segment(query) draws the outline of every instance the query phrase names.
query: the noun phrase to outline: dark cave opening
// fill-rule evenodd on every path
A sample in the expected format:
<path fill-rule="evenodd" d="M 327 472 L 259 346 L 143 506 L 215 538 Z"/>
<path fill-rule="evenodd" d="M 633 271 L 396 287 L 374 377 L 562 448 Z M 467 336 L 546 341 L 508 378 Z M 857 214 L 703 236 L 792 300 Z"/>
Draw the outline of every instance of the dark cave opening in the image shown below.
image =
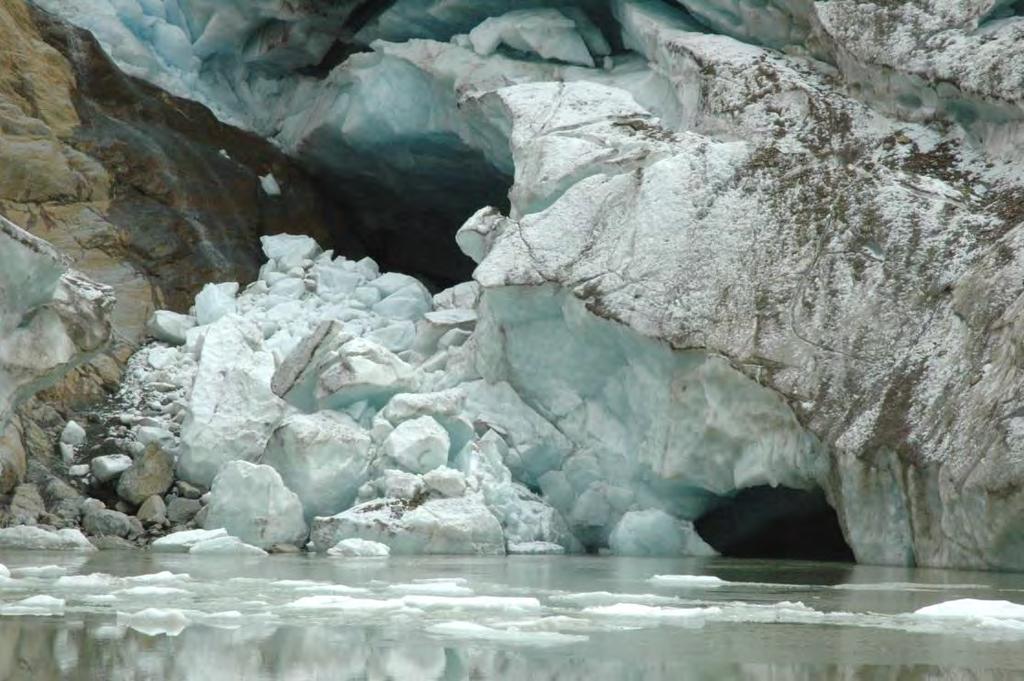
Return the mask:
<path fill-rule="evenodd" d="M 855 558 L 844 537 L 836 514 L 821 491 L 806 491 L 783 487 L 758 486 L 742 490 L 699 518 L 695 523 L 696 530 L 706 542 L 725 557 L 853 562 Z"/>

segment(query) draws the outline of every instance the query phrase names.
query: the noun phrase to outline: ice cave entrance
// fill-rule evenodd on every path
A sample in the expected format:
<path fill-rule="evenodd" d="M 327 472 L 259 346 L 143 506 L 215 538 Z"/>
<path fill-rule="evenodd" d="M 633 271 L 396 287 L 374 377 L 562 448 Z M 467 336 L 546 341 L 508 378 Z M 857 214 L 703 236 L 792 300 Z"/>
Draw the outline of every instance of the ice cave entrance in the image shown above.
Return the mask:
<path fill-rule="evenodd" d="M 781 559 L 854 562 L 855 558 L 842 533 L 837 515 L 820 490 L 810 491 L 765 485 L 744 489 L 727 499 L 697 520 L 694 525 L 702 538 L 724 556 L 742 558 Z"/>

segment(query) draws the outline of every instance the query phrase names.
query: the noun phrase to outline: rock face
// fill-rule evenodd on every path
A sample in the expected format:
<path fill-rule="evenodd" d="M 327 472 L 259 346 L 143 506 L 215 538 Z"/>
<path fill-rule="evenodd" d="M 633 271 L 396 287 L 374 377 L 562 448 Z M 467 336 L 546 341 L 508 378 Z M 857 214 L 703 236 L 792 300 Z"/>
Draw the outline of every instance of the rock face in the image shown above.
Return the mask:
<path fill-rule="evenodd" d="M 2 436 L 18 404 L 36 391 L 56 382 L 69 370 L 103 348 L 110 338 L 111 329 L 109 315 L 114 299 L 109 288 L 93 283 L 69 268 L 67 262 L 47 243 L 35 238 L 0 216 L 0 436 Z M 7 492 L 25 471 L 24 452 L 20 443 L 5 437 L 0 452 L 0 478 Z"/>

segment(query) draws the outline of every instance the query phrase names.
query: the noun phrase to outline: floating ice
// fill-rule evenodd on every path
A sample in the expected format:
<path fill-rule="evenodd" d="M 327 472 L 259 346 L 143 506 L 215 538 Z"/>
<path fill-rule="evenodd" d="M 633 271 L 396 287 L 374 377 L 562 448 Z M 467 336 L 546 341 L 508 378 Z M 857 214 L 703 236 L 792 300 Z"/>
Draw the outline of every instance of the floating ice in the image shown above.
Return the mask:
<path fill-rule="evenodd" d="M 947 601 L 916 610 L 914 614 L 922 617 L 941 618 L 976 619 L 1012 619 L 1024 621 L 1024 605 L 1003 600 L 957 599 L 958 600 Z"/>
<path fill-rule="evenodd" d="M 402 602 L 409 607 L 425 610 L 443 609 L 462 610 L 496 610 L 510 612 L 528 612 L 540 610 L 541 606 L 539 599 L 531 597 L 471 596 L 461 597 L 451 596 L 409 595 L 402 598 Z"/>
<path fill-rule="evenodd" d="M 172 587 L 149 585 L 131 587 L 117 591 L 115 595 L 123 597 L 135 597 L 146 598 L 185 595 L 190 593 L 188 590 Z"/>
<path fill-rule="evenodd" d="M 392 584 L 387 587 L 387 591 L 401 594 L 420 595 L 457 596 L 465 596 L 474 594 L 473 589 L 452 581 L 438 581 L 436 582 L 427 582 L 400 584 Z"/>
<path fill-rule="evenodd" d="M 727 584 L 726 581 L 714 576 L 698 575 L 655 575 L 647 580 L 653 584 L 658 586 L 701 589 L 718 588 Z"/>
<path fill-rule="evenodd" d="M 65 567 L 56 565 L 47 565 L 43 566 L 29 566 L 10 569 L 11 574 L 17 577 L 38 578 L 47 579 L 60 577 L 66 575 L 70 569 Z"/>
<path fill-rule="evenodd" d="M 18 526 L 0 529 L 0 548 L 15 549 L 92 551 L 97 550 L 79 530 L 67 528 L 55 531 L 51 531 L 33 526 Z"/>
<path fill-rule="evenodd" d="M 119 625 L 126 626 L 149 636 L 167 635 L 172 637 L 180 634 L 188 625 L 188 619 L 183 611 L 175 609 L 148 608 L 134 613 L 117 613 L 117 620 Z"/>
<path fill-rule="evenodd" d="M 245 543 L 236 537 L 226 536 L 206 540 L 198 542 L 189 549 L 189 554 L 210 555 L 253 556 L 267 556 L 267 552 L 256 546 Z"/>
<path fill-rule="evenodd" d="M 497 642 L 509 645 L 538 646 L 554 646 L 565 645 L 587 641 L 587 636 L 547 631 L 525 631 L 518 629 L 500 629 L 473 622 L 457 621 L 450 621 L 430 625 L 424 630 L 428 633 L 447 638 L 463 640 L 477 640 Z"/>
<path fill-rule="evenodd" d="M 202 541 L 228 536 L 227 530 L 221 528 L 210 530 L 200 529 L 181 531 L 165 536 L 153 541 L 150 547 L 152 551 L 163 552 L 187 552 L 196 544 Z"/>
<path fill-rule="evenodd" d="M 285 609 L 304 611 L 341 611 L 351 614 L 371 614 L 402 609 L 407 606 L 402 599 L 389 599 L 383 600 L 356 598 L 340 595 L 320 595 L 301 598 L 286 605 Z"/>
<path fill-rule="evenodd" d="M 389 547 L 382 543 L 355 538 L 341 540 L 327 551 L 327 554 L 333 556 L 371 558 L 387 557 L 390 553 Z"/>
<path fill-rule="evenodd" d="M 98 573 L 62 576 L 56 579 L 54 583 L 54 587 L 59 589 L 74 590 L 101 590 L 108 589 L 117 583 L 118 579 L 110 574 Z"/>
<path fill-rule="evenodd" d="M 668 620 L 672 621 L 701 622 L 708 616 L 719 614 L 722 610 L 713 607 L 683 608 L 666 607 L 645 605 L 636 603 L 620 603 L 612 605 L 587 607 L 582 610 L 582 614 L 598 617 L 603 617 L 627 620 Z"/>
<path fill-rule="evenodd" d="M 568 604 L 581 607 L 604 606 L 623 604 L 637 604 L 649 606 L 676 605 L 681 602 L 679 598 L 649 594 L 634 594 L 603 592 L 585 592 L 555 595 L 551 597 L 551 602 Z"/>
<path fill-rule="evenodd" d="M 0 615 L 11 616 L 40 616 L 63 615 L 65 607 L 65 600 L 46 595 L 36 595 L 13 603 L 0 606 Z"/>

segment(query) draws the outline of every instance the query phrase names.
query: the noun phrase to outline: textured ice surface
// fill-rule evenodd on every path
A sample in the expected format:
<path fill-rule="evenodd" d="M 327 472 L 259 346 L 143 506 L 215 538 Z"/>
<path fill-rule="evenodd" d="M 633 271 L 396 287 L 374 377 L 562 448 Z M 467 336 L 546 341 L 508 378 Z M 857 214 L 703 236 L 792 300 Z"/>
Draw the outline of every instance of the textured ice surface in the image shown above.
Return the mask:
<path fill-rule="evenodd" d="M 244 542 L 265 548 L 278 544 L 302 545 L 307 535 L 307 526 L 304 520 L 302 506 L 297 495 L 285 486 L 280 475 L 272 467 L 241 461 L 233 461 L 226 464 L 214 478 L 204 524 L 207 530 L 221 528 Z M 202 542 L 192 547 L 189 552 L 201 551 Z"/>

